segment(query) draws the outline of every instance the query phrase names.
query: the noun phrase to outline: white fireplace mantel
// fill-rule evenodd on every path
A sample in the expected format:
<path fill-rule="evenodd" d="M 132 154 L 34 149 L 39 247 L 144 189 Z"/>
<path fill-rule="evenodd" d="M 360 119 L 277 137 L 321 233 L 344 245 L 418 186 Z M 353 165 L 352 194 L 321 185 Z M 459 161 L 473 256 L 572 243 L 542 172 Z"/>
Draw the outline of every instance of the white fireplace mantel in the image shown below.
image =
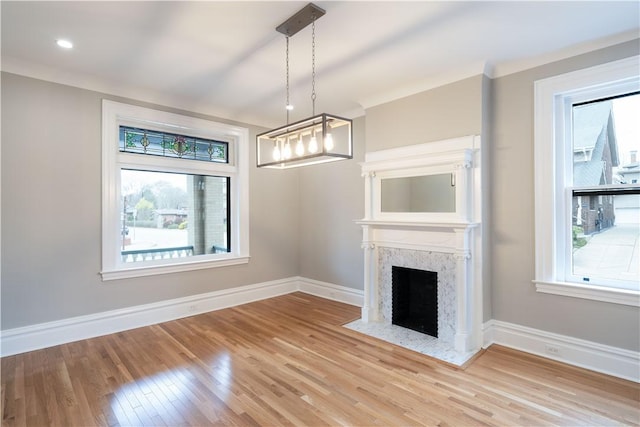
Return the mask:
<path fill-rule="evenodd" d="M 357 222 L 363 229 L 362 246 L 365 258 L 364 285 L 364 305 L 362 309 L 362 321 L 367 322 L 390 322 L 382 313 L 381 289 L 388 287 L 380 285 L 381 249 L 392 248 L 402 255 L 405 250 L 408 256 L 417 251 L 427 257 L 432 254 L 449 254 L 455 258 L 455 283 L 447 285 L 455 288 L 455 332 L 453 345 L 457 351 L 464 354 L 476 351 L 481 346 L 482 299 L 481 206 L 480 139 L 477 135 L 368 153 L 362 166 L 362 173 L 365 180 L 365 217 Z M 382 180 L 389 178 L 423 176 L 421 175 L 450 174 L 455 185 L 455 208 L 447 212 L 384 212 L 382 208 Z"/>
<path fill-rule="evenodd" d="M 388 221 L 362 220 L 355 222 L 362 226 L 364 234 L 362 246 L 364 250 L 366 246 L 376 245 L 401 249 L 429 251 L 460 254 L 470 257 L 471 253 L 469 232 L 480 224 L 474 223 L 441 223 Z"/>

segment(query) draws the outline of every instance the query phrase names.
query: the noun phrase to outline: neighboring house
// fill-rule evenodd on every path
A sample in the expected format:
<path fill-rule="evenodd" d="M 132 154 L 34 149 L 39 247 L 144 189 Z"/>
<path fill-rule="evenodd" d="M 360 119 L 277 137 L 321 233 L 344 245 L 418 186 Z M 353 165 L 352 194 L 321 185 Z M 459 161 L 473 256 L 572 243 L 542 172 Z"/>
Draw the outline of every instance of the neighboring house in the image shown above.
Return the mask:
<path fill-rule="evenodd" d="M 613 168 L 619 165 L 619 159 L 612 110 L 612 103 L 609 101 L 596 103 L 575 107 L 573 111 L 574 146 L 573 170 L 574 187 L 592 187 L 614 183 Z M 597 195 L 595 196 L 578 196 L 573 198 L 573 225 L 582 227 L 584 234 L 590 234 L 611 227 L 615 224 L 614 196 L 608 195 Z"/>
<path fill-rule="evenodd" d="M 155 211 L 156 214 L 157 228 L 167 228 L 168 226 L 173 224 L 178 225 L 187 219 L 188 214 L 186 210 L 182 209 L 159 209 Z"/>

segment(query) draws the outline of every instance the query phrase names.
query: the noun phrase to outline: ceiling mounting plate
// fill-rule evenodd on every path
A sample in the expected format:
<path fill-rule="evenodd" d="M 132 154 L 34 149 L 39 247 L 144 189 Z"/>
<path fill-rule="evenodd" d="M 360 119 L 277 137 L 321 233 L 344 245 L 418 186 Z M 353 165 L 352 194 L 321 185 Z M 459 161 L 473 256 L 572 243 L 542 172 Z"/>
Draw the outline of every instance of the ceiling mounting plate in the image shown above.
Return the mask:
<path fill-rule="evenodd" d="M 275 29 L 286 36 L 292 36 L 313 22 L 314 18 L 317 20 L 325 14 L 326 11 L 310 2 L 309 4 L 278 26 Z"/>

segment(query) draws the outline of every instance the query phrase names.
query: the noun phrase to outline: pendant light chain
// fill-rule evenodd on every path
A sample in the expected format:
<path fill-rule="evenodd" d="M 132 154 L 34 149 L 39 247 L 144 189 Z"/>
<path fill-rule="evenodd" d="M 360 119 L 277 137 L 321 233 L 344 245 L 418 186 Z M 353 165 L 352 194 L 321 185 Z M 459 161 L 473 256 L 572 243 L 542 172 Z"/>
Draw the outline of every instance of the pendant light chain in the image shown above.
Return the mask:
<path fill-rule="evenodd" d="M 316 98 L 315 85 L 315 20 L 316 18 L 314 13 L 312 20 L 312 92 L 311 96 L 312 102 L 312 116 L 315 116 L 315 102 Z"/>
<path fill-rule="evenodd" d="M 289 36 L 286 36 L 286 123 L 288 126 L 289 122 L 290 103 L 289 92 Z"/>

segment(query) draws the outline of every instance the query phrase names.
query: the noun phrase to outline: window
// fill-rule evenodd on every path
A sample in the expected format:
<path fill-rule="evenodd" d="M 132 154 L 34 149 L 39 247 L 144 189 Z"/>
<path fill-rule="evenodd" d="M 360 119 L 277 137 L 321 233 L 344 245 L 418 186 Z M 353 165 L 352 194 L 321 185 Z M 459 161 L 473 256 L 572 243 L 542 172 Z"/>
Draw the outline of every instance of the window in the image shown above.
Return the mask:
<path fill-rule="evenodd" d="M 636 246 L 640 237 L 640 186 L 635 185 L 630 178 L 640 172 L 632 154 L 640 143 L 640 125 L 637 120 L 640 110 L 640 93 L 634 92 L 613 97 L 572 104 L 571 141 L 574 155 L 572 176 L 567 189 L 575 213 L 572 217 L 572 232 L 570 256 L 567 261 L 572 267 L 567 277 L 569 282 L 598 283 L 613 287 L 635 289 L 640 281 L 640 261 L 637 257 Z M 583 151 L 585 147 L 591 147 L 591 156 L 587 159 L 579 159 L 574 153 Z"/>
<path fill-rule="evenodd" d="M 639 150 L 640 132 L 636 119 L 640 114 L 640 77 L 637 72 L 640 62 L 639 56 L 535 82 L 535 165 L 536 287 L 537 291 L 638 306 L 640 301 L 637 245 L 640 241 L 640 187 L 633 181 L 639 172 L 633 152 Z"/>
<path fill-rule="evenodd" d="M 108 280 L 231 265 L 248 262 L 248 131 L 244 128 L 103 100 L 103 280 Z"/>
<path fill-rule="evenodd" d="M 126 263 L 220 253 L 231 252 L 231 247 L 229 227 L 230 206 L 228 202 L 230 178 L 187 174 L 155 172 L 141 170 L 121 169 L 121 187 L 122 225 L 121 262 Z"/>

